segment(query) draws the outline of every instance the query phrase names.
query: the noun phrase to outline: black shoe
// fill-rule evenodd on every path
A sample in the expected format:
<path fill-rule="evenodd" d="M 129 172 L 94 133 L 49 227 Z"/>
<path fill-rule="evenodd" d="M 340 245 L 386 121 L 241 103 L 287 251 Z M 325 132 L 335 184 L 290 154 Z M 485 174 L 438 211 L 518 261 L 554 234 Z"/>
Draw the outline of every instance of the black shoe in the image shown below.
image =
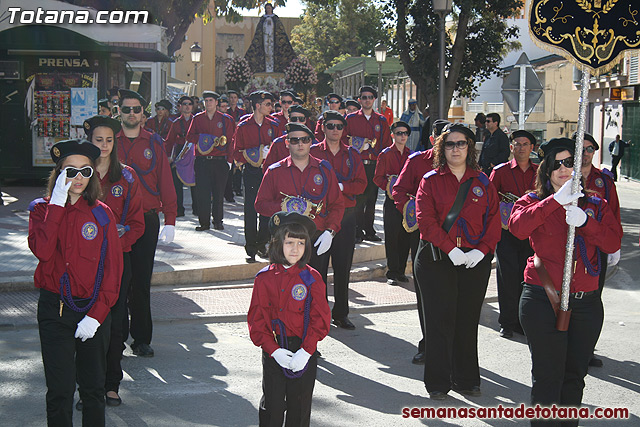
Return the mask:
<path fill-rule="evenodd" d="M 350 330 L 354 330 L 356 327 L 348 318 L 346 315 L 345 317 L 344 317 L 340 319 L 333 319 L 333 323 L 337 326 L 341 328 Z"/>
<path fill-rule="evenodd" d="M 78 411 L 82 411 L 83 407 L 83 403 L 81 399 L 79 399 L 75 406 L 75 409 Z"/>
<path fill-rule="evenodd" d="M 142 343 L 138 344 L 134 343 L 132 346 L 133 354 L 140 357 L 153 357 L 154 355 L 154 350 L 148 345 L 150 344 Z"/>
<path fill-rule="evenodd" d="M 258 250 L 257 252 L 257 256 L 264 259 L 269 259 L 269 257 L 267 253 L 266 249 L 262 250 Z"/>
<path fill-rule="evenodd" d="M 409 282 L 409 278 L 405 275 L 404 274 L 397 276 L 396 280 L 397 279 L 400 282 L 404 283 L 408 283 Z"/>
<path fill-rule="evenodd" d="M 365 234 L 363 238 L 363 240 L 367 241 L 376 242 L 380 242 L 382 239 L 378 236 L 375 234 Z"/>
<path fill-rule="evenodd" d="M 412 363 L 414 364 L 421 365 L 425 365 L 426 355 L 423 351 L 419 351 L 412 359 Z"/>
<path fill-rule="evenodd" d="M 109 397 L 105 392 L 105 401 L 107 406 L 113 406 L 111 407 L 120 406 L 122 403 L 122 399 L 118 396 L 117 398 Z"/>
<path fill-rule="evenodd" d="M 235 199 L 233 198 L 225 198 L 225 200 L 229 203 L 235 203 Z"/>
<path fill-rule="evenodd" d="M 363 241 L 363 236 L 361 235 L 357 235 L 355 241 L 356 244 L 362 243 Z"/>
<path fill-rule="evenodd" d="M 507 338 L 512 338 L 513 336 L 513 332 L 511 329 L 505 328 L 501 328 L 500 333 L 500 337 Z"/>
<path fill-rule="evenodd" d="M 481 396 L 481 391 L 479 386 L 472 386 L 471 388 L 467 389 L 465 389 L 459 388 L 455 386 L 451 388 L 458 393 L 464 395 L 475 397 L 477 397 Z"/>
<path fill-rule="evenodd" d="M 589 366 L 593 367 L 597 367 L 599 368 L 603 367 L 603 363 L 602 359 L 598 358 L 594 355 L 593 354 L 589 362 Z"/>
<path fill-rule="evenodd" d="M 214 229 L 217 230 L 224 230 L 224 227 L 222 223 L 218 223 L 220 224 L 214 224 Z"/>
<path fill-rule="evenodd" d="M 255 263 L 257 262 L 255 258 L 255 255 L 248 255 L 246 259 L 246 262 L 249 263 Z"/>
<path fill-rule="evenodd" d="M 199 232 L 204 231 L 210 230 L 210 227 L 208 226 L 198 226 L 194 229 Z"/>
<path fill-rule="evenodd" d="M 387 285 L 394 286 L 399 286 L 399 282 L 395 279 L 391 278 L 388 278 L 387 281 Z"/>
<path fill-rule="evenodd" d="M 235 196 L 240 196 L 238 197 L 242 196 L 242 191 L 238 190 L 236 190 L 235 192 L 234 190 Z"/>
<path fill-rule="evenodd" d="M 176 217 L 184 217 L 185 215 L 184 209 L 183 211 L 178 211 Z"/>
<path fill-rule="evenodd" d="M 433 400 L 445 400 L 448 394 L 440 391 L 432 391 L 434 392 L 429 392 L 429 398 Z"/>

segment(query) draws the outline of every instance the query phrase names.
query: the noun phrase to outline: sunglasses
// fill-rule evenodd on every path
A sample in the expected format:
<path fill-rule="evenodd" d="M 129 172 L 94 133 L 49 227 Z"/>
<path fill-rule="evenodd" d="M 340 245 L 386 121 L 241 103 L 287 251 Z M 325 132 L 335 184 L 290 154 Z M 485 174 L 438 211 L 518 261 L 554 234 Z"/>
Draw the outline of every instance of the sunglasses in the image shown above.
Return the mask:
<path fill-rule="evenodd" d="M 360 99 L 365 100 L 372 100 L 376 98 L 372 95 L 362 95 L 361 94 Z"/>
<path fill-rule="evenodd" d="M 191 102 L 183 102 L 182 105 L 185 106 L 190 106 L 194 104 Z"/>
<path fill-rule="evenodd" d="M 343 130 L 344 128 L 344 124 L 340 123 L 338 124 L 330 123 L 326 123 L 325 125 L 328 130 L 332 130 L 336 129 L 339 130 Z"/>
<path fill-rule="evenodd" d="M 595 147 L 591 146 L 588 146 L 583 148 L 583 152 L 592 153 L 594 153 L 596 151 Z"/>
<path fill-rule="evenodd" d="M 573 168 L 574 164 L 574 157 L 570 157 L 560 160 L 554 160 L 552 171 L 554 171 L 558 169 L 562 166 L 564 166 L 569 169 Z"/>
<path fill-rule="evenodd" d="M 79 168 L 71 167 L 67 167 L 63 170 L 67 173 L 66 174 L 67 179 L 72 179 L 76 178 L 78 174 L 81 174 L 83 178 L 90 178 L 93 174 L 93 168 L 90 166 L 85 166 L 87 167 Z"/>
<path fill-rule="evenodd" d="M 457 148 L 461 150 L 465 148 L 468 144 L 466 140 L 460 140 L 458 141 L 446 141 L 444 144 L 445 150 L 452 150 L 457 147 Z"/>
<path fill-rule="evenodd" d="M 342 101 L 337 100 L 333 99 L 335 100 L 329 100 L 328 103 L 331 104 L 338 104 Z"/>
<path fill-rule="evenodd" d="M 122 113 L 127 114 L 131 113 L 132 109 L 135 114 L 138 114 L 142 112 L 142 106 L 136 106 L 132 107 L 128 106 L 121 106 L 120 109 Z"/>
<path fill-rule="evenodd" d="M 512 145 L 517 149 L 521 149 L 529 147 L 532 144 L 528 143 L 520 144 L 521 143 L 516 143 Z"/>
<path fill-rule="evenodd" d="M 490 120 L 486 120 L 485 123 L 491 123 L 494 121 Z"/>
<path fill-rule="evenodd" d="M 303 144 L 307 144 L 311 143 L 311 137 L 307 136 L 305 137 L 287 137 L 287 139 L 291 145 L 297 145 L 301 143 Z"/>
<path fill-rule="evenodd" d="M 393 135 L 400 136 L 409 135 L 409 132 L 407 131 L 398 131 L 393 133 L 395 134 Z"/>
<path fill-rule="evenodd" d="M 306 121 L 306 117 L 302 116 L 303 117 L 298 116 L 296 117 L 290 116 L 289 121 L 292 122 L 300 122 L 302 123 Z"/>
<path fill-rule="evenodd" d="M 280 104 L 285 105 L 289 105 L 293 104 L 293 101 L 285 101 L 281 100 L 280 103 Z"/>

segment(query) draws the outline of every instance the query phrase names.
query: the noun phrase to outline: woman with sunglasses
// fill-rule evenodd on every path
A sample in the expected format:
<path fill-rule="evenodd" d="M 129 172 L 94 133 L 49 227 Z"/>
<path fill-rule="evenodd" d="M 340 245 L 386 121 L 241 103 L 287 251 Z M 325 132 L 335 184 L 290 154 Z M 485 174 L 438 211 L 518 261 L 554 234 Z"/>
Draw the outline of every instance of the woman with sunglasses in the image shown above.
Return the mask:
<path fill-rule="evenodd" d="M 426 358 L 424 382 L 431 399 L 443 400 L 451 389 L 461 394 L 472 396 L 480 396 L 480 379 L 477 349 L 477 328 L 491 270 L 491 262 L 496 245 L 501 235 L 497 192 L 484 173 L 480 172 L 476 161 L 475 136 L 470 129 L 460 124 L 448 125 L 436 140 L 433 150 L 433 170 L 424 175 L 417 192 L 416 209 L 421 241 L 416 256 L 415 272 L 418 279 L 425 318 Z"/>
<path fill-rule="evenodd" d="M 114 214 L 123 254 L 123 263 L 124 267 L 118 300 L 111 310 L 112 322 L 109 347 L 107 355 L 107 366 L 105 386 L 105 394 L 107 406 L 118 406 L 122 402 L 118 392 L 123 375 L 120 363 L 128 334 L 127 298 L 131 276 L 131 264 L 129 255 L 132 245 L 142 236 L 145 228 L 142 195 L 137 175 L 131 167 L 124 165 L 119 161 L 115 141 L 115 137 L 121 129 L 120 121 L 104 116 L 95 116 L 84 121 L 85 132 L 89 141 L 100 149 L 100 156 L 96 162 L 96 169 L 102 189 L 102 200 L 110 207 Z"/>
<path fill-rule="evenodd" d="M 571 182 L 575 142 L 568 138 L 555 138 L 542 144 L 538 152 L 543 159 L 537 171 L 534 193 L 526 194 L 515 203 L 508 225 L 511 232 L 519 239 L 528 238 L 536 255 L 528 259 L 524 277 L 524 287 L 520 302 L 520 321 L 527 337 L 531 354 L 533 383 L 531 394 L 532 404 L 580 407 L 589 361 L 603 324 L 603 308 L 598 292 L 598 282 L 601 266 L 601 256 L 618 251 L 623 230 L 606 201 L 597 197 L 585 197 L 582 192 L 571 194 Z M 555 299 L 562 286 L 566 236 L 569 224 L 576 226 L 574 269 L 570 289 L 569 307 L 572 311 L 567 332 L 557 330 L 553 303 L 547 295 Z M 578 206 L 570 205 L 578 199 Z M 568 425 L 577 425 L 576 419 Z"/>
<path fill-rule="evenodd" d="M 83 409 L 83 426 L 105 426 L 104 380 L 106 368 L 105 363 L 111 323 L 110 310 L 117 300 L 123 268 L 121 248 L 115 218 L 110 208 L 98 200 L 101 191 L 98 176 L 94 172 L 94 163 L 100 155 L 100 149 L 84 139 L 61 141 L 51 148 L 51 156 L 56 165 L 50 176 L 46 196 L 31 203 L 28 241 L 30 249 L 39 260 L 34 276 L 35 286 L 41 290 L 38 305 L 38 321 L 47 389 L 47 420 L 49 425 L 72 426 L 72 407 L 76 381 L 79 385 L 80 398 L 85 402 Z"/>

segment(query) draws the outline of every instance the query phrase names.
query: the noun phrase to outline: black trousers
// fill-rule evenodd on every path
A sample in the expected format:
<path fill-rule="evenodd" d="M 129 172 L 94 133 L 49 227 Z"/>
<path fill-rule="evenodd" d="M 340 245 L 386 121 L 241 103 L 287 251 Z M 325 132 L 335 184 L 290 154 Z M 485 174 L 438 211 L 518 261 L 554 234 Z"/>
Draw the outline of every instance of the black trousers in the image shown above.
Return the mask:
<path fill-rule="evenodd" d="M 558 405 L 580 407 L 588 365 L 603 324 L 604 312 L 602 303 L 598 293 L 587 296 L 580 300 L 570 297 L 571 318 L 568 331 L 562 332 L 555 329 L 556 317 L 543 287 L 534 285 L 525 284 L 520 303 L 520 321 L 527 337 L 532 359 L 532 380 L 531 404 L 550 405 L 554 403 Z M 578 420 L 564 422 L 546 423 L 532 421 L 532 425 L 549 425 L 578 426 Z"/>
<path fill-rule="evenodd" d="M 489 254 L 472 269 L 468 269 L 463 265 L 455 267 L 445 253 L 441 261 L 433 261 L 429 256 L 430 251 L 420 250 L 416 258 L 415 272 L 419 279 L 419 288 L 424 306 L 426 337 L 425 349 L 426 357 L 424 380 L 427 391 L 449 392 L 453 385 L 465 390 L 480 385 L 480 379 L 477 346 L 477 333 L 480 314 L 489 279 L 493 254 Z"/>
<path fill-rule="evenodd" d="M 374 224 L 375 214 L 375 207 L 378 194 L 378 187 L 373 181 L 373 177 L 375 173 L 376 163 L 375 161 L 369 164 L 364 164 L 364 167 L 367 178 L 367 186 L 363 194 L 356 196 L 356 220 L 358 233 L 363 233 L 367 235 L 371 235 L 375 234 Z"/>
<path fill-rule="evenodd" d="M 232 165 L 233 166 L 229 169 L 224 195 L 225 199 L 234 199 L 233 182 L 234 166 Z"/>
<path fill-rule="evenodd" d="M 198 215 L 200 226 L 205 227 L 209 227 L 209 222 L 212 214 L 214 224 L 218 225 L 222 224 L 223 218 L 223 197 L 229 171 L 229 167 L 226 161 L 226 157 L 219 156 L 208 159 L 203 156 L 195 158 L 196 193 L 196 197 L 198 201 Z"/>
<path fill-rule="evenodd" d="M 410 250 L 413 249 L 412 258 L 415 258 L 415 252 L 419 239 L 419 232 L 408 233 L 404 228 L 402 224 L 402 215 L 397 209 L 393 201 L 386 195 L 383 207 L 383 211 L 385 242 L 385 247 L 388 271 L 387 276 L 388 278 L 405 274 L 407 260 Z"/>
<path fill-rule="evenodd" d="M 243 174 L 241 168 L 232 168 L 233 170 L 233 180 L 232 185 L 234 192 L 238 193 L 242 192 L 242 178 Z"/>
<path fill-rule="evenodd" d="M 499 316 L 499 323 L 503 329 L 521 330 L 519 319 L 518 311 L 524 276 L 524 272 L 528 258 L 533 255 L 533 251 L 530 246 L 528 239 L 522 240 L 518 239 L 507 230 L 503 229 L 501 237 L 496 249 L 497 279 L 498 297 L 500 313 Z"/>
<path fill-rule="evenodd" d="M 83 426 L 105 426 L 104 380 L 106 369 L 106 355 L 110 332 L 111 318 L 109 314 L 97 330 L 94 337 L 83 342 L 74 337 L 77 325 L 84 317 L 86 313 L 78 313 L 65 306 L 60 317 L 60 298 L 59 294 L 40 289 L 37 315 L 41 345 L 41 349 L 47 387 L 46 400 L 48 426 L 72 426 L 72 413 L 76 380 L 79 386 L 79 395 L 83 402 L 82 421 Z M 76 301 L 77 305 L 83 307 L 82 301 Z"/>
<path fill-rule="evenodd" d="M 618 177 L 617 170 L 619 164 L 622 158 L 622 156 L 612 156 L 612 170 L 614 181 L 617 181 Z"/>
<path fill-rule="evenodd" d="M 125 348 L 124 342 L 128 336 L 128 322 L 126 306 L 127 297 L 131 278 L 131 270 L 130 253 L 124 251 L 123 256 L 124 266 L 119 295 L 117 302 L 111 309 L 111 316 L 112 320 L 110 338 L 106 362 L 106 371 L 105 390 L 118 392 L 120 383 L 123 377 L 121 362 L 123 352 Z"/>
<path fill-rule="evenodd" d="M 286 377 L 281 368 L 271 356 L 263 351 L 262 356 L 263 374 L 262 383 L 263 395 L 260 403 L 259 414 L 259 427 L 282 427 L 285 420 L 286 411 L 286 427 L 305 427 L 310 425 L 310 417 L 313 391 L 317 372 L 317 364 L 318 352 L 314 353 L 309 360 L 306 371 L 300 378 L 292 379 Z M 289 337 L 289 350 L 295 353 L 300 347 L 301 339 L 297 337 Z"/>
<path fill-rule="evenodd" d="M 136 344 L 145 343 L 150 345 L 152 337 L 152 320 L 150 306 L 150 287 L 159 230 L 159 216 L 154 210 L 144 214 L 145 224 L 145 230 L 143 234 L 133 246 L 130 255 L 132 276 L 130 284 L 128 308 L 131 317 L 130 326 L 130 333 Z"/>
<path fill-rule="evenodd" d="M 263 174 L 261 168 L 257 168 L 247 164 L 243 170 L 244 192 L 244 218 L 245 250 L 248 256 L 255 256 L 258 250 L 263 250 L 269 238 L 269 233 L 268 226 L 269 218 L 258 214 L 255 209 L 255 201 L 259 187 L 261 183 Z"/>

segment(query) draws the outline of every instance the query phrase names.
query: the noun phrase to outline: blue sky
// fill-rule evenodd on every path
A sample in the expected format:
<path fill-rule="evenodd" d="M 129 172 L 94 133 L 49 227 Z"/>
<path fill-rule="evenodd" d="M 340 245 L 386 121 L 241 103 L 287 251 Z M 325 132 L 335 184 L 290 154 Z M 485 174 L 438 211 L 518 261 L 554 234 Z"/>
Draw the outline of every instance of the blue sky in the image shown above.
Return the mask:
<path fill-rule="evenodd" d="M 275 8 L 275 14 L 281 17 L 300 17 L 303 13 L 303 6 L 299 0 L 287 0 L 286 6 L 279 6 Z M 264 13 L 263 9 L 259 14 L 257 9 L 253 9 L 249 11 L 242 14 L 248 16 L 258 16 Z"/>

